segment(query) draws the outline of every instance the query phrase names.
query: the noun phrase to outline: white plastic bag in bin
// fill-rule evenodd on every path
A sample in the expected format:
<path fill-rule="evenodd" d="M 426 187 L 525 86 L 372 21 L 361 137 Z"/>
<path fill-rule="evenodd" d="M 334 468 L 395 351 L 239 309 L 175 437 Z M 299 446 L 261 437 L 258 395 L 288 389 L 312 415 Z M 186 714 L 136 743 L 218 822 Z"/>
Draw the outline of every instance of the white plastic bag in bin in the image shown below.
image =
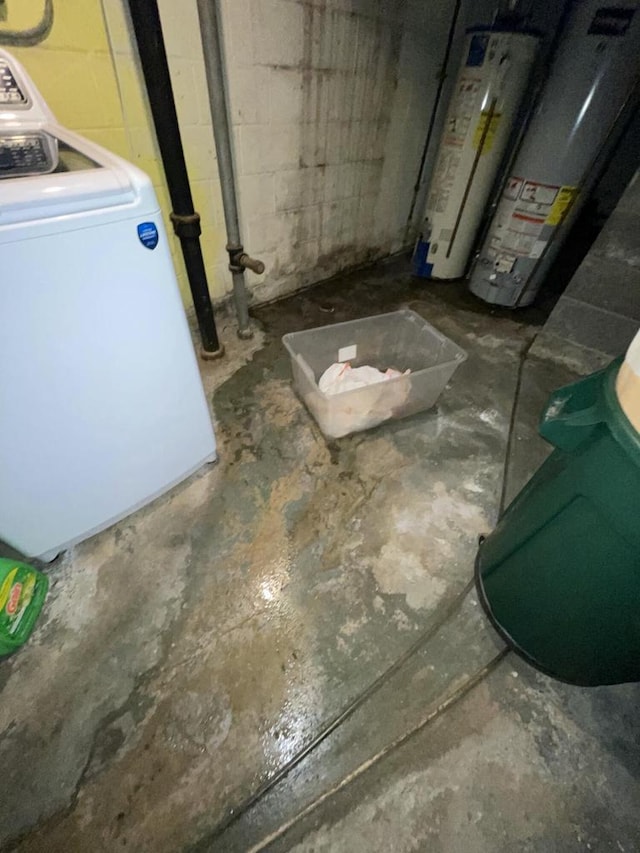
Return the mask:
<path fill-rule="evenodd" d="M 433 406 L 457 367 L 467 356 L 466 352 L 428 323 L 414 311 L 405 309 L 394 312 L 285 335 L 282 342 L 290 354 L 295 389 L 327 437 L 336 438 L 372 427 L 392 418 L 402 418 Z M 355 368 L 366 365 L 385 370 L 390 367 L 407 374 L 369 385 L 330 395 L 323 393 L 318 386 L 319 377 L 334 363 L 347 361 Z"/>

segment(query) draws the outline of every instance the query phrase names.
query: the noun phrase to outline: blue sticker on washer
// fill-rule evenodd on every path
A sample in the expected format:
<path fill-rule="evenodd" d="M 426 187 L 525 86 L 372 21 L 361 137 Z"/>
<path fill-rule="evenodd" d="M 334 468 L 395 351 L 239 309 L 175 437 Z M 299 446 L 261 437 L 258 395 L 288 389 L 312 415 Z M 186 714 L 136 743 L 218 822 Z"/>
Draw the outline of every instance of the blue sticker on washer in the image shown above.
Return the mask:
<path fill-rule="evenodd" d="M 159 237 L 157 226 L 152 222 L 142 222 L 137 227 L 138 236 L 142 244 L 147 248 L 151 250 L 155 249 L 158 243 Z"/>

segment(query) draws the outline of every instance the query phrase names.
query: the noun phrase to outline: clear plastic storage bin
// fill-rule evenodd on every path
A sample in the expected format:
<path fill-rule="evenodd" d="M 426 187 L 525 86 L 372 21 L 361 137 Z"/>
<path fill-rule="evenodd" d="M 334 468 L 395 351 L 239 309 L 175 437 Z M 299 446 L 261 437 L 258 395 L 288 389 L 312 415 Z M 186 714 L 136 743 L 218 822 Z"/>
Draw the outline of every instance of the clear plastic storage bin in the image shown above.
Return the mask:
<path fill-rule="evenodd" d="M 370 428 L 390 419 L 398 419 L 432 407 L 456 369 L 467 357 L 466 352 L 411 310 L 405 309 L 385 314 L 284 335 L 282 341 L 290 355 L 295 389 L 327 437 L 337 438 Z M 318 380 L 331 363 L 349 361 L 355 367 L 367 364 L 382 370 L 393 368 L 403 372 L 409 369 L 410 374 L 330 396 L 323 394 L 318 387 Z"/>

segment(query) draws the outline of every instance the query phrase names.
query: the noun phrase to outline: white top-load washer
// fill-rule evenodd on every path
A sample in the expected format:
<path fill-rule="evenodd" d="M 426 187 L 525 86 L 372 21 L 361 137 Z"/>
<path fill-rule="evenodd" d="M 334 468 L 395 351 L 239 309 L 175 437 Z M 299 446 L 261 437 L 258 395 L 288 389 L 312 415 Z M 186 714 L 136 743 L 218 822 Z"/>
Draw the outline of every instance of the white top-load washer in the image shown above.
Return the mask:
<path fill-rule="evenodd" d="M 98 146 L 60 127 L 21 65 L 10 54 L 0 50 L 0 538 L 27 556 L 50 559 L 63 549 L 108 526 L 161 494 L 216 457 L 215 439 L 158 204 L 151 182 L 143 172 Z"/>

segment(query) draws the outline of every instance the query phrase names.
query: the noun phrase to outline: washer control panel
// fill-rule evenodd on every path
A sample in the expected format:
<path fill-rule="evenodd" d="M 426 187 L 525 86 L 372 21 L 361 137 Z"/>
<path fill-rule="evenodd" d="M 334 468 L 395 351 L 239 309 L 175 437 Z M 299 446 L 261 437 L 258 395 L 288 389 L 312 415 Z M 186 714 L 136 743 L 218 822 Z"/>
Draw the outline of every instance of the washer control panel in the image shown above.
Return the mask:
<path fill-rule="evenodd" d="M 27 96 L 20 87 L 8 63 L 4 59 L 0 58 L 0 109 L 5 108 L 23 108 L 29 106 L 29 100 Z"/>
<path fill-rule="evenodd" d="M 43 132 L 4 134 L 0 135 L 0 179 L 22 177 L 31 175 L 46 174 L 54 170 L 58 164 L 57 141 L 51 136 Z"/>
<path fill-rule="evenodd" d="M 44 128 L 53 118 L 38 93 L 31 90 L 28 78 L 19 63 L 8 54 L 0 50 L 0 179 L 20 178 L 47 174 L 57 169 L 59 161 L 57 139 Z"/>

